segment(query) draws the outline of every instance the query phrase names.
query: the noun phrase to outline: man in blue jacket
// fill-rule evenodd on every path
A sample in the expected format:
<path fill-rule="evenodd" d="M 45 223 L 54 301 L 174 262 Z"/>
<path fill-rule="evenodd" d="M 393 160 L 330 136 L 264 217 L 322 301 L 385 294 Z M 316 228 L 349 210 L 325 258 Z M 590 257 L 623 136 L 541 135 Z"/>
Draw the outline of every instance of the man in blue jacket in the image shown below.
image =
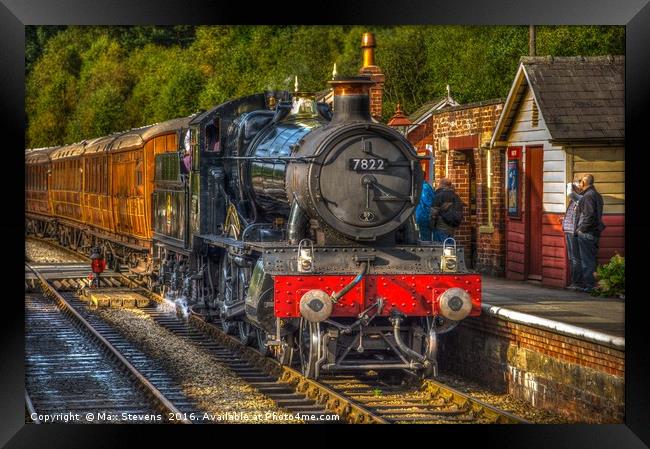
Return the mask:
<path fill-rule="evenodd" d="M 416 222 L 418 224 L 420 236 L 420 240 L 427 241 L 432 240 L 431 215 L 431 209 L 435 196 L 434 190 L 428 182 L 424 181 L 421 196 L 415 212 Z"/>
<path fill-rule="evenodd" d="M 581 178 L 580 185 L 582 198 L 579 202 L 576 211 L 577 220 L 576 225 L 576 230 L 581 263 L 582 267 L 583 281 L 585 285 L 584 291 L 591 292 L 596 286 L 596 281 L 594 275 L 596 268 L 600 236 L 605 227 L 602 221 L 603 207 L 603 198 L 597 191 L 594 186 L 594 176 L 591 174 L 587 174 Z"/>

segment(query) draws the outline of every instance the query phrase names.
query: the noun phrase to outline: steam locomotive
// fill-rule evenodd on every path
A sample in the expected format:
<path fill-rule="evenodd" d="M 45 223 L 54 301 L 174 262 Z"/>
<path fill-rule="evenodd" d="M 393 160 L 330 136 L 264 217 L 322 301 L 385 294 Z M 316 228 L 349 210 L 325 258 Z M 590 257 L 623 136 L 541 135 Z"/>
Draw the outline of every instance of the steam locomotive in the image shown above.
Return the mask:
<path fill-rule="evenodd" d="M 427 376 L 436 374 L 437 335 L 448 331 L 464 318 L 480 314 L 481 278 L 466 269 L 463 252 L 451 239 L 443 244 L 419 241 L 413 214 L 419 199 L 423 178 L 421 163 L 412 145 L 397 131 L 373 120 L 369 112 L 370 78 L 356 77 L 330 80 L 334 93 L 333 109 L 304 92 L 267 92 L 233 100 L 199 114 L 64 147 L 27 151 L 27 232 L 58 237 L 62 244 L 82 249 L 100 245 L 113 268 L 126 268 L 190 310 L 219 323 L 222 329 L 286 364 L 297 364 L 308 378 L 349 370 L 413 370 Z"/>

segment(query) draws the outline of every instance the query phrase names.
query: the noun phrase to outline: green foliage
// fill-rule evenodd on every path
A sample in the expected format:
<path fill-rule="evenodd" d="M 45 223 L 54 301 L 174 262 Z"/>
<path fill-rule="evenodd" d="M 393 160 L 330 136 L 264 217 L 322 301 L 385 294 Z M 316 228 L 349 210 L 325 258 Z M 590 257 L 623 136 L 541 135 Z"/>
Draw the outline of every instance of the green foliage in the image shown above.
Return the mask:
<path fill-rule="evenodd" d="M 202 91 L 204 80 L 200 72 L 193 64 L 187 63 L 183 63 L 175 67 L 170 76 L 160 87 L 160 92 L 159 99 L 156 110 L 156 117 L 160 121 L 175 117 L 186 116 L 197 111 L 197 104 L 200 92 Z"/>
<path fill-rule="evenodd" d="M 293 90 L 294 77 L 298 76 L 301 90 L 321 91 L 327 88 L 334 62 L 340 75 L 357 75 L 361 64 L 360 40 L 362 32 L 373 31 L 377 39 L 376 61 L 386 76 L 383 119 L 388 121 L 399 101 L 406 113 L 411 113 L 428 101 L 446 94 L 446 85 L 450 84 L 452 96 L 461 104 L 506 96 L 521 57 L 528 53 L 528 26 L 393 26 L 389 27 L 345 26 L 78 26 L 56 27 L 26 27 L 26 80 L 27 146 L 32 147 L 62 144 L 173 118 L 209 108 L 229 99 L 269 89 Z M 576 26 L 557 27 L 537 27 L 538 54 L 571 55 L 624 54 L 624 27 Z"/>
<path fill-rule="evenodd" d="M 25 27 L 25 63 L 26 73 L 30 73 L 35 63 L 41 56 L 44 48 L 49 39 L 65 29 L 67 26 L 34 26 L 30 25 Z"/>
<path fill-rule="evenodd" d="M 35 62 L 26 82 L 26 110 L 28 118 L 27 139 L 29 146 L 36 147 L 61 144 L 66 140 L 65 127 L 76 108 L 78 103 L 77 86 L 82 64 L 82 58 L 81 54 L 88 43 L 89 37 L 75 32 L 67 30 L 58 34 L 50 39 L 41 57 Z"/>
<path fill-rule="evenodd" d="M 598 287 L 593 291 L 593 295 L 611 297 L 624 297 L 625 293 L 625 258 L 616 253 L 610 260 L 609 263 L 597 267 Z"/>
<path fill-rule="evenodd" d="M 116 130 L 123 129 L 128 126 L 123 110 L 123 105 L 131 89 L 131 81 L 123 64 L 125 54 L 119 42 L 106 35 L 101 35 L 81 54 L 82 64 L 80 69 L 78 83 L 78 102 L 75 110 L 66 127 L 66 138 L 73 141 L 77 141 L 109 134 Z"/>
<path fill-rule="evenodd" d="M 538 27 L 537 40 L 538 54 L 543 55 L 581 56 L 604 54 L 625 54 L 625 28 L 608 26 L 547 26 L 545 27 Z"/>

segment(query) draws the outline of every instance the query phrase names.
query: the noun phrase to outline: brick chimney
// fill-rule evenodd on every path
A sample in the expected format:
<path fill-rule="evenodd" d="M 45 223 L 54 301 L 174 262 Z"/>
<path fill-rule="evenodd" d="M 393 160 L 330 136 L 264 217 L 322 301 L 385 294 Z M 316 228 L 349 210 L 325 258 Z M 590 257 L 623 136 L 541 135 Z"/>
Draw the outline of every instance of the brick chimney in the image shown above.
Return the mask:
<path fill-rule="evenodd" d="M 376 46 L 375 37 L 373 33 L 363 33 L 361 42 L 363 64 L 359 72 L 361 75 L 370 76 L 371 80 L 375 82 L 374 86 L 370 88 L 370 109 L 372 117 L 377 121 L 381 121 L 382 111 L 383 94 L 385 77 L 380 68 L 375 65 L 375 59 L 374 50 Z"/>

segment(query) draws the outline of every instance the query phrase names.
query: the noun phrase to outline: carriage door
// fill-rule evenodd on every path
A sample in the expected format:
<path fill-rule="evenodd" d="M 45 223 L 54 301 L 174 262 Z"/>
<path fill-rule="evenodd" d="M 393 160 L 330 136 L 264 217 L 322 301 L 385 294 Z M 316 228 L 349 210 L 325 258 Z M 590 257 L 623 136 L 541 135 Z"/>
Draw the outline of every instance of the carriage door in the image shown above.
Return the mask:
<path fill-rule="evenodd" d="M 144 172 L 143 153 L 141 149 L 118 153 L 113 156 L 113 189 L 115 198 L 114 209 L 116 217 L 116 228 L 119 233 L 135 236 L 147 237 L 144 207 Z"/>
<path fill-rule="evenodd" d="M 543 203 L 543 149 L 540 147 L 526 147 L 526 193 L 527 237 L 526 254 L 527 278 L 534 280 L 542 280 L 542 225 Z"/>

